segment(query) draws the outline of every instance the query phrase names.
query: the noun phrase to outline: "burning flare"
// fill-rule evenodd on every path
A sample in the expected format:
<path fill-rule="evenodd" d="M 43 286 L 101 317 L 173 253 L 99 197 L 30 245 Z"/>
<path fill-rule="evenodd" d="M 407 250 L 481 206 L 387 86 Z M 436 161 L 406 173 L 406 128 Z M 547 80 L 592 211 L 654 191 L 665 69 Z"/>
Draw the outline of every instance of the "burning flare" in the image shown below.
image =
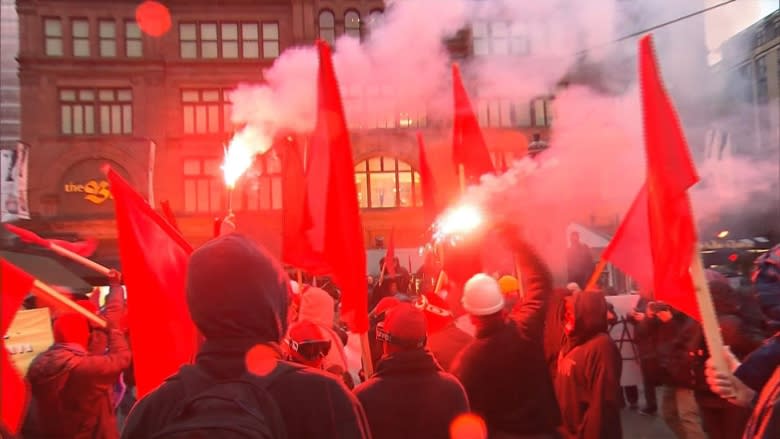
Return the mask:
<path fill-rule="evenodd" d="M 238 180 L 251 165 L 254 159 L 255 155 L 263 153 L 269 149 L 270 143 L 266 137 L 262 136 L 247 127 L 234 135 L 229 144 L 225 149 L 224 156 L 224 161 L 221 167 L 223 171 L 225 183 L 229 189 L 233 189 Z"/>
<path fill-rule="evenodd" d="M 468 234 L 481 226 L 484 222 L 484 217 L 482 212 L 477 206 L 465 204 L 456 207 L 447 212 L 444 216 L 437 221 L 434 236 L 435 241 L 440 241 L 445 238 L 460 235 Z"/>

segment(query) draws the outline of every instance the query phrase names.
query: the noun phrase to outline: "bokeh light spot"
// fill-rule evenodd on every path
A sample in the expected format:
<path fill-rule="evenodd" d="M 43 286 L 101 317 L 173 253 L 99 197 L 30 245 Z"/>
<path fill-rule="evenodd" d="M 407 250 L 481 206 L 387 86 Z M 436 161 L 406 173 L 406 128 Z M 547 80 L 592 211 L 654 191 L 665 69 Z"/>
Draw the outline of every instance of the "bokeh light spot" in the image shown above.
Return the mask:
<path fill-rule="evenodd" d="M 171 17 L 168 8 L 164 5 L 156 1 L 148 0 L 142 3 L 136 8 L 135 15 L 136 21 L 141 31 L 152 37 L 158 37 L 163 35 L 171 28 Z"/>
<path fill-rule="evenodd" d="M 245 358 L 246 366 L 247 371 L 259 376 L 265 376 L 271 373 L 276 368 L 278 361 L 278 352 L 271 347 L 263 344 L 257 344 L 248 351 Z"/>
<path fill-rule="evenodd" d="M 472 413 L 469 413 L 458 416 L 450 425 L 450 439 L 487 439 L 487 428 L 483 419 L 477 415 Z"/>

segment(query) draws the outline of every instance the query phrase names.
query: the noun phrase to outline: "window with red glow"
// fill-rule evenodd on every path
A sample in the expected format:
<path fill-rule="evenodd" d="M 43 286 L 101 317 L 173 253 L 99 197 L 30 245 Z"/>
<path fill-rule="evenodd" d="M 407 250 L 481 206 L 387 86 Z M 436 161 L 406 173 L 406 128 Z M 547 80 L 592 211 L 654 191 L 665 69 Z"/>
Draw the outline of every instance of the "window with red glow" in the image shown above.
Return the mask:
<path fill-rule="evenodd" d="M 361 162 L 355 166 L 355 175 L 359 204 L 360 208 L 388 208 L 422 206 L 420 179 L 419 174 L 406 162 L 390 157 L 375 157 Z"/>
<path fill-rule="evenodd" d="M 232 106 L 229 100 L 227 89 L 188 89 L 182 90 L 181 94 L 183 125 L 184 134 L 215 134 L 232 132 L 233 128 L 230 115 Z"/>
<path fill-rule="evenodd" d="M 60 133 L 66 135 L 128 135 L 133 133 L 132 91 L 128 89 L 88 89 L 59 89 L 60 125 Z"/>
<path fill-rule="evenodd" d="M 220 212 L 225 209 L 224 202 L 226 191 L 220 168 L 221 158 L 186 158 L 183 165 L 184 195 L 184 210 L 188 213 L 211 213 Z"/>

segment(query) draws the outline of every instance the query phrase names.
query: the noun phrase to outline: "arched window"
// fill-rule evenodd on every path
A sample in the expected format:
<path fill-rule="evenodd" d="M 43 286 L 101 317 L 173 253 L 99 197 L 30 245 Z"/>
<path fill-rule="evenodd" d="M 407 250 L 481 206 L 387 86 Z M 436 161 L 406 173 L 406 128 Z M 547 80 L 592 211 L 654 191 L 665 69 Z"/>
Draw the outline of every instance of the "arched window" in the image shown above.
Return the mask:
<path fill-rule="evenodd" d="M 381 9 L 374 9 L 370 11 L 368 21 L 368 26 L 375 26 L 381 19 L 383 14 L 383 10 Z"/>
<path fill-rule="evenodd" d="M 358 40 L 361 36 L 361 27 L 360 16 L 358 12 L 353 10 L 350 10 L 345 13 L 345 32 L 348 36 L 358 38 Z"/>
<path fill-rule="evenodd" d="M 319 30 L 319 38 L 327 42 L 332 45 L 334 43 L 336 35 L 335 26 L 335 17 L 332 11 L 326 10 L 322 10 L 319 14 L 318 24 Z"/>
<path fill-rule="evenodd" d="M 390 157 L 375 157 L 359 163 L 355 168 L 355 176 L 360 208 L 386 208 L 422 206 L 422 200 L 420 182 L 420 175 L 406 162 Z"/>

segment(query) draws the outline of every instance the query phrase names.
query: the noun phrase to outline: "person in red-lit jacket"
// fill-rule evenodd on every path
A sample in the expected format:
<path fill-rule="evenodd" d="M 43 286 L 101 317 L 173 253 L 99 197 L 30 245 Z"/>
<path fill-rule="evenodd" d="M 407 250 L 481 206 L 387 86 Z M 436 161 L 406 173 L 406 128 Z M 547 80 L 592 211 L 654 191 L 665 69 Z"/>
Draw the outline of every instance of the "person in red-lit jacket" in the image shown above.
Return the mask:
<path fill-rule="evenodd" d="M 109 295 L 104 315 L 108 321 L 105 330 L 93 327 L 85 317 L 72 312 L 59 314 L 53 325 L 55 344 L 32 361 L 27 375 L 32 391 L 34 408 L 30 410 L 35 418 L 32 427 L 38 430 L 35 434 L 25 433 L 29 437 L 108 438 L 118 438 L 113 389 L 122 371 L 130 365 L 131 353 L 124 335 L 119 327 L 123 304 L 123 292 L 119 286 L 119 275 L 115 272 L 111 278 L 112 289 Z M 96 343 L 104 343 L 105 351 L 99 351 Z M 91 338 L 91 332 L 103 330 L 104 334 L 94 333 Z"/>

